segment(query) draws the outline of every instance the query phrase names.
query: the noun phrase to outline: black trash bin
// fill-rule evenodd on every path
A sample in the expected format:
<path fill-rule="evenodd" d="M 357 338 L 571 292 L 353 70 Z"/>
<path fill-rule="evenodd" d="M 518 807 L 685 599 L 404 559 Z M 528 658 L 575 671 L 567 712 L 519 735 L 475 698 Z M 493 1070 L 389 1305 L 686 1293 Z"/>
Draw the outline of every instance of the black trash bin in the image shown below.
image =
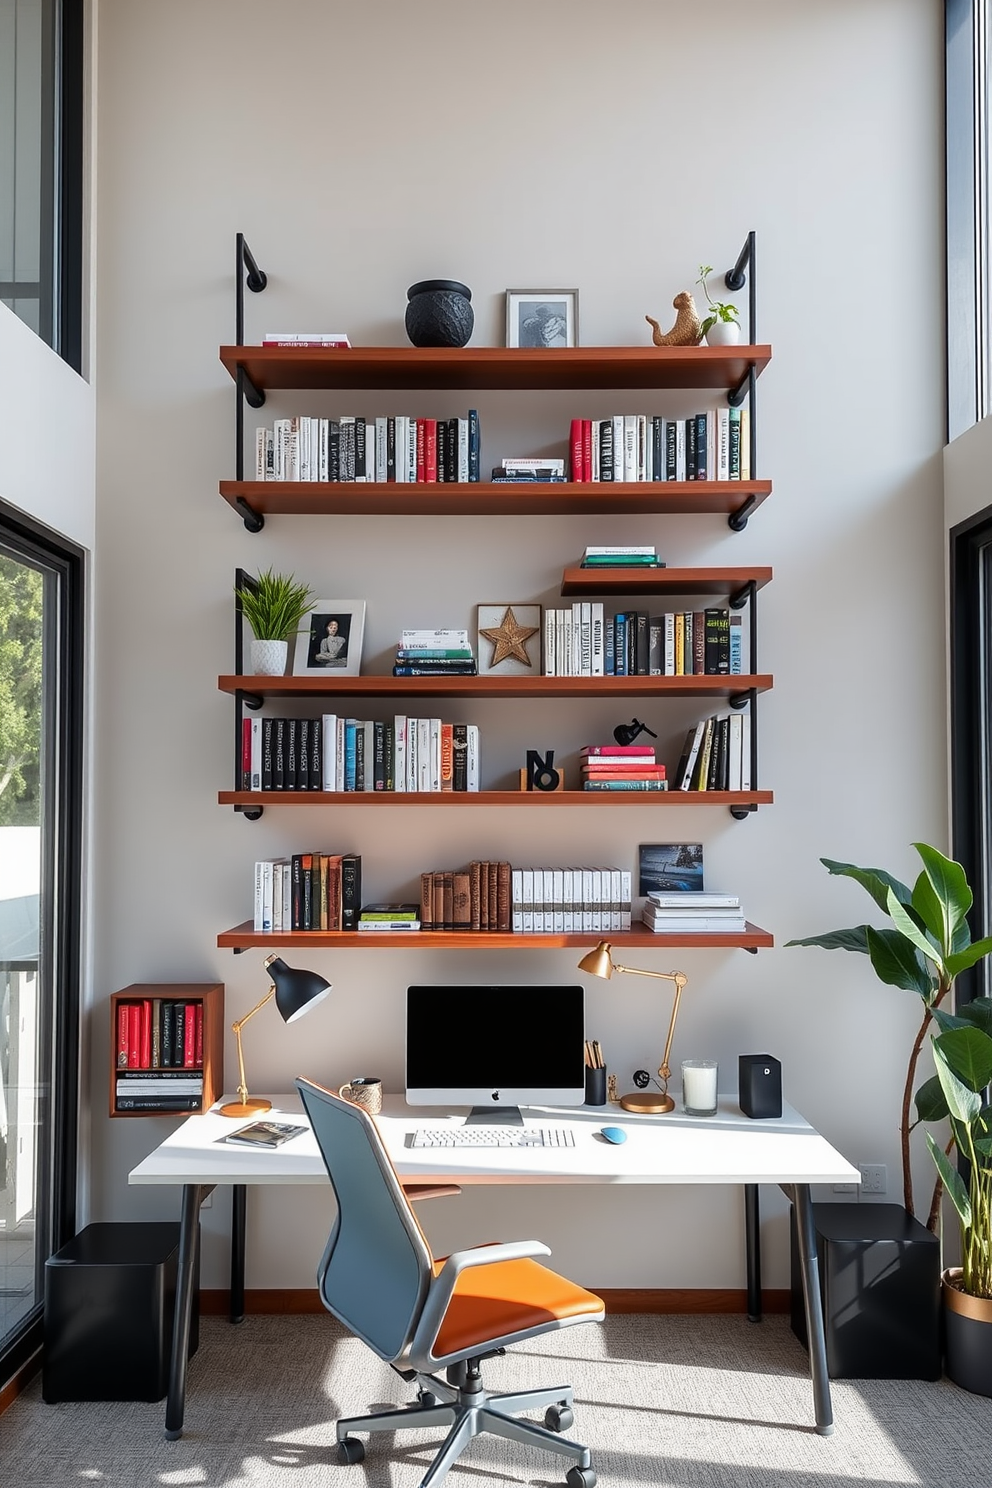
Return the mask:
<path fill-rule="evenodd" d="M 167 1394 L 177 1276 L 180 1226 L 173 1222 L 92 1223 L 45 1262 L 44 1339 L 41 1394 L 47 1403 L 70 1401 L 159 1401 Z M 197 1242 L 189 1357 L 198 1346 L 199 1290 L 199 1246 Z"/>

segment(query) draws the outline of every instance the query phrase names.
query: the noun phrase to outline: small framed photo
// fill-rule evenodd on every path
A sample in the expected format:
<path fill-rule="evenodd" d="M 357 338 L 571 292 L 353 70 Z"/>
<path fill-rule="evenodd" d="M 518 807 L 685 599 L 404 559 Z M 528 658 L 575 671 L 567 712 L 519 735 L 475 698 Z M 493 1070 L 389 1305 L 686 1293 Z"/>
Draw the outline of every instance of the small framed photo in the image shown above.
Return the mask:
<path fill-rule="evenodd" d="M 578 345 L 578 289 L 531 290 L 509 289 L 505 292 L 507 317 L 506 346 L 512 348 L 555 348 L 574 347 Z"/>
<path fill-rule="evenodd" d="M 639 848 L 639 894 L 643 896 L 653 892 L 698 892 L 703 890 L 703 848 L 701 843 L 676 843 L 672 844 L 642 844 Z"/>
<path fill-rule="evenodd" d="M 542 641 L 542 606 L 535 603 L 502 602 L 497 604 L 478 604 L 478 640 L 477 663 L 478 675 L 541 675 Z"/>
<path fill-rule="evenodd" d="M 306 618 L 305 627 L 297 636 L 292 675 L 303 676 L 340 675 L 355 676 L 360 674 L 366 604 L 365 600 L 344 600 L 318 599 Z"/>

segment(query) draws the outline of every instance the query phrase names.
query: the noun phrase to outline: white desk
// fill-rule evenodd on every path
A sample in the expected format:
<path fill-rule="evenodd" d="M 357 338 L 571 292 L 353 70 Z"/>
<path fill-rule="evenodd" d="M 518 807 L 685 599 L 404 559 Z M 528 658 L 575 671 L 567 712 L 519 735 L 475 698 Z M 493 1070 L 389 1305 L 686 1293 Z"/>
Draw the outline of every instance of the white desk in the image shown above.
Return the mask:
<path fill-rule="evenodd" d="M 575 1131 L 574 1148 L 411 1149 L 406 1142 L 416 1125 L 460 1124 L 465 1114 L 406 1106 L 401 1096 L 387 1097 L 377 1123 L 400 1178 L 412 1181 L 468 1184 L 732 1184 L 745 1186 L 749 1316 L 760 1316 L 760 1263 L 757 1246 L 757 1184 L 778 1184 L 795 1203 L 817 1432 L 828 1435 L 833 1429 L 809 1185 L 859 1182 L 860 1174 L 790 1106 L 778 1120 L 752 1121 L 741 1114 L 734 1097 L 722 1096 L 717 1117 L 695 1120 L 675 1112 L 660 1116 L 636 1116 L 616 1108 L 532 1108 L 525 1112 L 526 1125 L 567 1125 Z M 309 1131 L 273 1150 L 245 1148 L 219 1140 L 238 1125 L 214 1112 L 188 1119 L 128 1175 L 130 1184 L 182 1184 L 183 1198 L 175 1324 L 166 1417 L 166 1437 L 182 1435 L 198 1212 L 202 1201 L 215 1185 L 231 1185 L 235 1196 L 232 1244 L 232 1321 L 243 1308 L 246 1185 L 327 1183 L 327 1174 L 314 1137 Z M 298 1095 L 273 1095 L 271 1118 L 306 1121 Z M 624 1127 L 628 1141 L 617 1147 L 598 1135 L 604 1123 Z M 240 1307 L 233 1295 L 240 1288 Z"/>

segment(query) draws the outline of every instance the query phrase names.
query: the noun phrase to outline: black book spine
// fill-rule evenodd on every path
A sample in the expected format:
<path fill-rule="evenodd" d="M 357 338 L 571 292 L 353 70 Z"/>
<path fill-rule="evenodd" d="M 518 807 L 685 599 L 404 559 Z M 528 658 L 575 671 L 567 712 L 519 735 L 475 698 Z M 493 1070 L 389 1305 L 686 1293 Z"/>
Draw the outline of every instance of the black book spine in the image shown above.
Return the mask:
<path fill-rule="evenodd" d="M 270 717 L 264 717 L 262 721 L 262 762 L 261 787 L 263 791 L 273 789 L 273 728 L 274 720 Z"/>
<path fill-rule="evenodd" d="M 385 738 L 384 742 L 385 756 L 385 789 L 390 792 L 395 790 L 394 768 L 395 762 L 395 730 L 393 722 L 387 722 L 385 726 Z"/>
<path fill-rule="evenodd" d="M 302 855 L 293 853 L 291 861 L 291 929 L 297 931 L 302 928 L 303 898 Z"/>
<path fill-rule="evenodd" d="M 285 752 L 285 726 L 286 720 L 282 718 L 276 718 L 274 722 L 273 737 L 273 780 L 272 789 L 281 790 L 285 788 L 286 759 Z"/>
<path fill-rule="evenodd" d="M 314 904 L 312 854 L 303 855 L 301 870 L 302 886 L 302 910 L 301 929 L 310 931 L 313 927 L 313 908 Z"/>
<path fill-rule="evenodd" d="M 651 433 L 652 441 L 652 477 L 654 482 L 660 482 L 666 478 L 665 470 L 664 421 L 661 417 L 656 415 L 652 419 Z"/>
<path fill-rule="evenodd" d="M 705 480 L 710 478 L 710 473 L 708 469 L 708 416 L 705 412 L 696 416 L 696 480 Z"/>
<path fill-rule="evenodd" d="M 469 423 L 469 482 L 479 482 L 481 473 L 481 432 L 478 411 L 470 408 L 468 415 Z"/>
<path fill-rule="evenodd" d="M 636 675 L 645 676 L 650 674 L 650 616 L 645 612 L 637 612 L 636 619 Z"/>
<path fill-rule="evenodd" d="M 322 727 L 320 718 L 315 718 L 311 720 L 310 735 L 309 764 L 309 789 L 319 791 L 322 787 L 322 752 L 323 748 L 322 733 Z"/>
<path fill-rule="evenodd" d="M 375 791 L 384 791 L 386 787 L 386 755 L 385 724 L 381 721 L 375 721 L 373 728 L 374 757 L 373 762 L 373 786 Z"/>
<path fill-rule="evenodd" d="M 364 725 L 360 722 L 356 728 L 355 737 L 356 764 L 355 769 L 355 791 L 363 791 L 366 785 L 365 776 L 365 732 Z"/>
<path fill-rule="evenodd" d="M 729 717 L 723 717 L 720 721 L 720 748 L 718 772 L 718 789 L 725 791 L 729 789 L 729 743 L 730 721 Z"/>
<path fill-rule="evenodd" d="M 386 481 L 395 482 L 396 478 L 396 421 L 395 416 L 388 416 L 386 423 Z"/>
<path fill-rule="evenodd" d="M 165 999 L 162 1004 L 161 1015 L 161 1062 L 163 1067 L 172 1067 L 175 1063 L 175 1007 L 173 1002 Z"/>
<path fill-rule="evenodd" d="M 446 471 L 448 436 L 448 427 L 446 421 L 440 418 L 436 422 L 436 482 L 443 483 L 447 480 Z"/>
<path fill-rule="evenodd" d="M 729 675 L 730 669 L 730 637 L 729 610 L 724 608 L 717 611 L 718 618 L 717 623 L 718 639 L 717 666 L 719 675 Z"/>
<path fill-rule="evenodd" d="M 730 417 L 729 426 L 728 455 L 729 479 L 740 480 L 740 417 Z"/>
<path fill-rule="evenodd" d="M 361 856 L 357 854 L 346 854 L 342 856 L 341 873 L 341 930 L 356 930 L 361 904 Z"/>
<path fill-rule="evenodd" d="M 299 721 L 296 717 L 287 719 L 285 723 L 286 739 L 286 757 L 284 783 L 284 788 L 289 791 L 296 791 L 298 783 L 298 727 Z"/>
<path fill-rule="evenodd" d="M 665 420 L 665 481 L 674 481 L 677 477 L 677 429 L 676 422 L 672 420 Z"/>
<path fill-rule="evenodd" d="M 453 723 L 452 744 L 453 755 L 452 766 L 452 777 L 453 791 L 467 792 L 467 725 L 463 723 Z"/>
<path fill-rule="evenodd" d="M 165 1095 L 143 1096 L 116 1096 L 116 1107 L 118 1111 L 130 1110 L 148 1112 L 200 1112 L 202 1104 L 202 1096 L 192 1095 L 174 1097 Z"/>
<path fill-rule="evenodd" d="M 174 1010 L 174 1049 L 173 1066 L 183 1067 L 185 1060 L 185 1003 L 177 1002 L 173 1004 Z"/>
<path fill-rule="evenodd" d="M 447 482 L 456 482 L 458 477 L 458 445 L 459 441 L 458 420 L 456 416 L 447 421 L 447 440 L 445 462 L 445 478 Z"/>
<path fill-rule="evenodd" d="M 697 425 L 695 415 L 685 420 L 686 474 L 686 480 L 697 480 Z"/>
<path fill-rule="evenodd" d="M 310 740 L 311 720 L 307 718 L 297 719 L 297 790 L 309 790 L 310 752 Z"/>
<path fill-rule="evenodd" d="M 340 425 L 337 420 L 330 420 L 328 431 L 328 480 L 333 481 L 339 481 L 341 477 L 341 448 Z"/>
<path fill-rule="evenodd" d="M 612 482 L 614 478 L 613 419 L 602 419 L 600 423 L 600 482 Z"/>
<path fill-rule="evenodd" d="M 355 423 L 355 479 L 365 479 L 368 474 L 367 447 L 367 436 L 366 421 L 364 417 L 356 416 Z"/>

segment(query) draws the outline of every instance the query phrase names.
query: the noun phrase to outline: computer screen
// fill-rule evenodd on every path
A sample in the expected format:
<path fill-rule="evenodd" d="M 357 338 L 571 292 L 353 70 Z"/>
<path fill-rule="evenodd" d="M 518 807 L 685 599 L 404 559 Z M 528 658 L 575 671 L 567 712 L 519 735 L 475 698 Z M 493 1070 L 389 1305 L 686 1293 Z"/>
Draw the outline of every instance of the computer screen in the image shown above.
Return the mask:
<path fill-rule="evenodd" d="M 495 1112 L 530 1105 L 581 1105 L 584 1101 L 584 990 L 583 986 L 513 985 L 408 986 L 406 1009 L 406 1097 L 408 1104 L 483 1108 Z"/>

